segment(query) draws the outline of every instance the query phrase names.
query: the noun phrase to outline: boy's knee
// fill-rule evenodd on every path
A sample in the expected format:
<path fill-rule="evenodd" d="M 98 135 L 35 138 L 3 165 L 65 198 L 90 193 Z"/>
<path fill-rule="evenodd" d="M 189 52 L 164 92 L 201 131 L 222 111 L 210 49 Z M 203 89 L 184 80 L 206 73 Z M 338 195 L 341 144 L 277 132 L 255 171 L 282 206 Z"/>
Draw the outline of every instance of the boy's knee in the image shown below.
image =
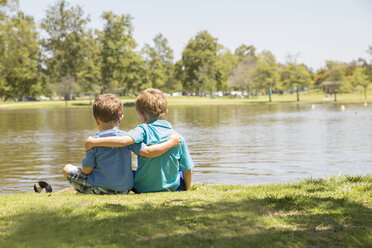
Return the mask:
<path fill-rule="evenodd" d="M 64 166 L 63 170 L 63 174 L 67 179 L 67 175 L 71 167 L 72 166 L 74 165 L 68 164 Z"/>

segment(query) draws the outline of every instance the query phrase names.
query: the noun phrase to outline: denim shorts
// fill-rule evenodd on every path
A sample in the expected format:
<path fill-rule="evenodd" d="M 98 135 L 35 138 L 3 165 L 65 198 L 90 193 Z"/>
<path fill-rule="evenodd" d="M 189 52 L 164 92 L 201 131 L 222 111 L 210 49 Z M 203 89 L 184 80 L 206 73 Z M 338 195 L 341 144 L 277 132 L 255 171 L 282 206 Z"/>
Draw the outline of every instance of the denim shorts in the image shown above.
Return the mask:
<path fill-rule="evenodd" d="M 77 191 L 84 194 L 95 194 L 99 195 L 112 194 L 128 194 L 130 190 L 124 191 L 118 191 L 105 188 L 97 186 L 94 186 L 88 183 L 87 182 L 88 176 L 82 173 L 81 169 L 82 168 L 71 165 L 69 165 L 67 174 L 67 178 L 70 183 L 76 191 Z"/>

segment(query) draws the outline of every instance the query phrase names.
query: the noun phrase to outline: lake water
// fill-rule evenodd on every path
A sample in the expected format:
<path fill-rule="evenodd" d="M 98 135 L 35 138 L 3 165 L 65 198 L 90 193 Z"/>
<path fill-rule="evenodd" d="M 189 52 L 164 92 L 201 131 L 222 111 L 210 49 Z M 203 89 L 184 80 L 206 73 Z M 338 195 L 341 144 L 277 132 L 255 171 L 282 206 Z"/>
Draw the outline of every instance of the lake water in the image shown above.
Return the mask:
<path fill-rule="evenodd" d="M 188 106 L 170 107 L 168 119 L 176 130 L 186 139 L 190 152 L 196 166 L 193 171 L 193 183 L 254 184 L 258 183 L 295 181 L 300 179 L 319 178 L 340 174 L 363 175 L 372 173 L 372 105 L 345 105 L 345 112 L 337 104 L 299 105 L 288 105 L 208 106 Z M 79 165 L 84 155 L 83 141 L 90 135 L 94 135 L 97 131 L 90 108 L 67 108 L 65 109 L 32 109 L 0 110 L 0 194 L 33 191 L 33 184 L 38 180 L 45 180 L 51 183 L 55 191 L 70 186 L 64 179 L 61 172 L 64 165 L 68 163 Z M 125 108 L 125 117 L 120 129 L 129 130 L 140 123 L 133 107 Z"/>

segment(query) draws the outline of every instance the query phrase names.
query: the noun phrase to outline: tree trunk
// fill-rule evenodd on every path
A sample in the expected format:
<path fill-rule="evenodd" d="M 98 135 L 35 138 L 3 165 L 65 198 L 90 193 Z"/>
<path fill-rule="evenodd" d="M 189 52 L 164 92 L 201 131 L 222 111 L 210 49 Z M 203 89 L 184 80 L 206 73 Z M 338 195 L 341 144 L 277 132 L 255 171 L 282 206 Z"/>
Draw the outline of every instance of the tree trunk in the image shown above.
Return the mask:
<path fill-rule="evenodd" d="M 272 102 L 271 93 L 271 89 L 269 89 L 269 102 Z"/>
<path fill-rule="evenodd" d="M 338 101 L 337 100 L 336 92 L 334 92 L 334 102 Z"/>
<path fill-rule="evenodd" d="M 364 99 L 367 100 L 367 86 L 362 87 L 364 88 Z"/>
<path fill-rule="evenodd" d="M 70 97 L 71 99 L 70 94 L 71 93 L 67 92 L 64 94 L 64 98 L 66 102 L 67 101 L 71 100 Z"/>
<path fill-rule="evenodd" d="M 296 89 L 297 97 L 297 101 L 300 101 L 299 92 L 299 86 L 298 83 Z"/>

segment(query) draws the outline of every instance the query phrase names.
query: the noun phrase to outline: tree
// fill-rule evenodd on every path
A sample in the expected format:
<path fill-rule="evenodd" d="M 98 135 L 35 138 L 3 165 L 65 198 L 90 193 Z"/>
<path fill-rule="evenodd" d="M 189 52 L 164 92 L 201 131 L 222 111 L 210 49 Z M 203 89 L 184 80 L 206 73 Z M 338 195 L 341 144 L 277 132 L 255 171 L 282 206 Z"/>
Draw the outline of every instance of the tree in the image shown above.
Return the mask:
<path fill-rule="evenodd" d="M 10 97 L 19 97 L 22 99 L 27 95 L 31 95 L 33 92 L 33 87 L 38 83 L 38 65 L 40 53 L 39 52 L 36 27 L 32 18 L 25 15 L 22 11 L 18 11 L 12 16 L 1 15 L 3 19 L 0 23 L 1 33 L 0 38 L 1 42 L 0 47 L 0 96 L 5 100 Z"/>
<path fill-rule="evenodd" d="M 149 71 L 149 79 L 153 88 L 158 88 L 164 91 L 168 91 L 170 92 L 174 91 L 178 88 L 173 79 L 174 70 L 173 57 L 173 50 L 169 47 L 167 39 L 161 34 L 159 34 L 153 39 L 154 45 L 153 47 L 148 44 L 145 44 L 143 51 L 145 62 L 145 64 Z"/>
<path fill-rule="evenodd" d="M 100 92 L 101 78 L 101 56 L 100 58 L 101 48 L 97 40 L 94 36 L 92 30 L 89 30 L 85 42 L 86 46 L 84 50 L 85 55 L 84 58 L 84 62 L 82 65 L 81 70 L 77 73 L 77 77 L 79 81 L 80 92 L 88 93 L 90 97 L 93 94 Z"/>
<path fill-rule="evenodd" d="M 43 47 L 45 51 L 45 63 L 50 81 L 56 84 L 62 84 L 56 87 L 58 88 L 65 87 L 65 100 L 69 100 L 75 88 L 70 85 L 76 85 L 79 80 L 78 76 L 83 69 L 87 54 L 86 51 L 87 46 L 86 43 L 86 25 L 89 21 L 89 17 L 84 17 L 84 12 L 80 6 L 72 7 L 64 0 L 58 0 L 55 5 L 49 7 L 46 12 L 46 16 L 41 23 L 41 28 L 46 32 L 47 36 L 43 41 Z M 72 79 L 75 83 L 66 84 L 67 80 L 70 83 Z"/>
<path fill-rule="evenodd" d="M 197 83 L 200 85 L 199 88 L 201 93 L 197 94 L 198 95 L 203 95 L 206 93 L 204 92 L 209 92 L 211 94 L 216 88 L 217 82 L 214 68 L 209 64 L 204 64 L 200 67 L 199 67 L 195 74 Z"/>
<path fill-rule="evenodd" d="M 238 58 L 228 50 L 224 50 L 222 53 L 218 54 L 218 57 L 216 63 L 216 90 L 219 91 L 227 91 L 229 88 L 229 78 L 232 71 L 238 64 Z"/>
<path fill-rule="evenodd" d="M 243 93 L 247 92 L 248 98 L 252 88 L 256 88 L 254 84 L 254 81 L 252 76 L 252 72 L 256 67 L 256 58 L 254 57 L 248 57 L 240 61 L 236 68 L 232 70 L 228 80 L 231 87 L 241 90 Z"/>
<path fill-rule="evenodd" d="M 297 65 L 294 63 L 288 63 L 285 67 L 284 69 L 282 81 L 285 87 L 290 90 L 295 89 L 297 97 L 297 101 L 301 101 L 300 100 L 299 92 L 310 85 L 311 83 L 311 75 L 309 71 L 302 65 Z"/>
<path fill-rule="evenodd" d="M 360 67 L 358 68 L 357 68 L 353 75 L 349 77 L 349 79 L 354 87 L 362 87 L 364 94 L 364 99 L 367 100 L 367 89 L 371 82 L 367 74 L 367 69 L 365 68 Z"/>
<path fill-rule="evenodd" d="M 249 57 L 256 57 L 255 50 L 256 52 L 256 48 L 252 45 L 248 46 L 243 44 L 242 45 L 238 47 L 235 51 L 235 54 L 236 56 L 239 60 L 240 61 L 244 60 Z"/>
<path fill-rule="evenodd" d="M 252 77 L 253 81 L 257 84 L 260 89 L 262 89 L 266 90 L 266 91 L 269 96 L 269 102 L 273 101 L 272 100 L 271 96 L 272 94 L 272 90 L 275 88 L 278 81 L 279 77 L 277 69 L 276 60 L 274 56 L 271 52 L 267 51 L 264 51 L 260 54 L 258 54 L 256 67 L 252 72 Z"/>
<path fill-rule="evenodd" d="M 317 70 L 314 76 L 314 81 L 313 79 L 314 87 L 317 88 L 321 88 L 322 83 L 325 81 L 326 81 L 327 73 L 327 69 L 325 68 L 321 68 Z"/>
<path fill-rule="evenodd" d="M 352 85 L 346 79 L 347 65 L 346 63 L 331 61 L 326 61 L 326 70 L 327 68 L 326 77 L 327 82 L 333 82 L 332 93 L 334 94 L 335 100 L 336 102 L 337 100 L 337 96 L 336 98 L 337 93 L 351 91 L 352 89 Z"/>
<path fill-rule="evenodd" d="M 326 61 L 326 70 L 327 68 L 326 78 L 327 80 L 338 81 L 344 81 L 345 79 L 345 74 L 347 65 L 348 64 L 339 62 L 331 61 Z"/>
<path fill-rule="evenodd" d="M 6 22 L 9 17 L 9 13 L 12 12 L 18 12 L 18 0 L 0 0 L 0 22 Z"/>
<path fill-rule="evenodd" d="M 372 81 L 372 61 L 369 63 L 368 63 L 364 61 L 363 66 L 365 69 L 366 67 L 366 73 L 368 76 L 370 81 Z M 369 53 L 372 57 L 372 46 L 369 46 L 368 54 Z"/>
<path fill-rule="evenodd" d="M 133 50 L 136 48 L 136 43 L 132 36 L 133 30 L 131 21 L 132 19 L 130 15 L 122 15 L 118 16 L 111 12 L 104 12 L 102 16 L 105 23 L 103 31 L 99 33 L 99 40 L 102 47 L 101 54 L 101 58 L 102 68 L 101 66 L 102 84 L 101 93 L 108 91 L 112 92 L 117 91 L 121 92 L 125 95 L 129 93 L 129 91 L 135 88 L 140 88 L 140 85 L 135 85 L 144 82 L 140 79 L 144 76 L 138 70 L 144 66 L 140 56 Z"/>
<path fill-rule="evenodd" d="M 177 71 L 182 74 L 183 77 L 182 79 L 183 89 L 190 92 L 194 92 L 198 95 L 204 94 L 206 90 L 211 90 L 215 89 L 216 81 L 216 75 L 215 66 L 217 58 L 217 53 L 220 48 L 218 44 L 216 39 L 211 36 L 207 31 L 202 31 L 197 34 L 194 38 L 190 40 L 186 46 L 182 54 L 181 62 L 179 66 L 183 72 L 181 73 L 179 69 Z"/>

